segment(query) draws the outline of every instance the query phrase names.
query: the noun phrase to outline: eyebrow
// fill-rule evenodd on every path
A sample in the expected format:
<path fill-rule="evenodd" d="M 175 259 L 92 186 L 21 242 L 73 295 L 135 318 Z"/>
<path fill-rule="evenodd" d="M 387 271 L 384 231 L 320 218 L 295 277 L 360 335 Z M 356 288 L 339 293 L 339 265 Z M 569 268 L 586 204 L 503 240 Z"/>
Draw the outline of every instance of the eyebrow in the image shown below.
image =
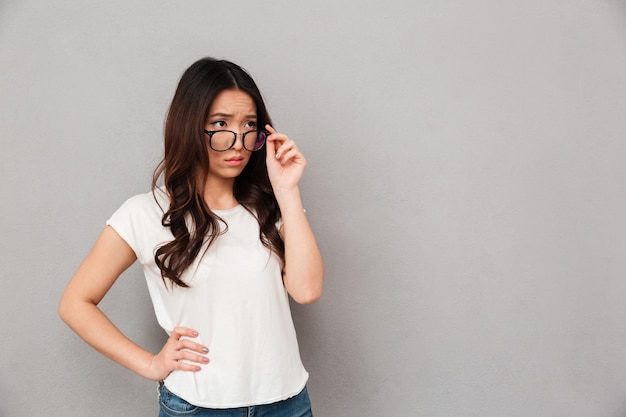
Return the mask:
<path fill-rule="evenodd" d="M 223 113 L 215 113 L 210 115 L 209 114 L 209 118 L 220 117 L 226 118 L 230 118 L 235 117 L 231 114 Z M 255 114 L 249 114 L 245 116 L 245 118 L 252 119 L 257 119 L 257 115 Z"/>

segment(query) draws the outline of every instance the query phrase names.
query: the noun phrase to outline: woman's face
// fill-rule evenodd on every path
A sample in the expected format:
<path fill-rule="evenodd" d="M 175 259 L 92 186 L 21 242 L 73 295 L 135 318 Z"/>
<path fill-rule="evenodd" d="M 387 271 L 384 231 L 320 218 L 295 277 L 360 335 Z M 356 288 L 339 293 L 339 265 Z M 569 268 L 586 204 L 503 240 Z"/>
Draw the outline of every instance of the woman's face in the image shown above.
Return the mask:
<path fill-rule="evenodd" d="M 256 107 L 254 102 L 248 94 L 240 90 L 222 90 L 215 98 L 210 108 L 208 117 L 205 124 L 205 129 L 209 131 L 228 130 L 238 133 L 235 143 L 232 148 L 222 152 L 215 151 L 210 147 L 209 136 L 205 134 L 209 161 L 209 169 L 208 180 L 233 180 L 241 173 L 249 161 L 252 152 L 243 148 L 243 138 L 241 134 L 249 131 L 258 129 Z"/>

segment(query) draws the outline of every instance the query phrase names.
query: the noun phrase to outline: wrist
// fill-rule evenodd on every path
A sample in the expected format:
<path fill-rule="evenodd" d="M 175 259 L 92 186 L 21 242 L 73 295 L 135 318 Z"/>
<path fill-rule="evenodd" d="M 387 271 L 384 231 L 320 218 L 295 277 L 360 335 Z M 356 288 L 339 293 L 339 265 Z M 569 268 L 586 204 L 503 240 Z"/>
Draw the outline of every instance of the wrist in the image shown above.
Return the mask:
<path fill-rule="evenodd" d="M 278 187 L 274 188 L 274 194 L 280 205 L 281 200 L 287 202 L 300 201 L 300 191 L 298 186 L 293 187 Z"/>
<path fill-rule="evenodd" d="M 156 374 L 154 367 L 155 363 L 156 355 L 152 354 L 153 353 L 146 352 L 145 356 L 142 358 L 141 363 L 139 367 L 135 372 L 143 377 L 152 380 L 159 380 Z"/>
<path fill-rule="evenodd" d="M 274 191 L 275 196 L 281 211 L 284 217 L 288 212 L 303 212 L 303 204 L 301 198 L 300 192 L 298 187 L 294 188 L 287 188 L 281 189 L 279 188 Z"/>

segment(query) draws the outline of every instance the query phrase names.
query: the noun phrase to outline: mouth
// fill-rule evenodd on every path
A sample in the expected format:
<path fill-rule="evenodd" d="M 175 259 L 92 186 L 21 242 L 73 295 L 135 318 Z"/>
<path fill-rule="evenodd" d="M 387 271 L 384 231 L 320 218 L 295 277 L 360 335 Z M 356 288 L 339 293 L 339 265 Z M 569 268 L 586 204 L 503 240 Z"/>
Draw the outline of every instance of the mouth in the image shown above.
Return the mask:
<path fill-rule="evenodd" d="M 244 160 L 245 159 L 241 156 L 234 156 L 236 157 L 229 158 L 225 160 L 227 164 L 231 165 L 232 166 L 238 166 L 242 164 Z"/>

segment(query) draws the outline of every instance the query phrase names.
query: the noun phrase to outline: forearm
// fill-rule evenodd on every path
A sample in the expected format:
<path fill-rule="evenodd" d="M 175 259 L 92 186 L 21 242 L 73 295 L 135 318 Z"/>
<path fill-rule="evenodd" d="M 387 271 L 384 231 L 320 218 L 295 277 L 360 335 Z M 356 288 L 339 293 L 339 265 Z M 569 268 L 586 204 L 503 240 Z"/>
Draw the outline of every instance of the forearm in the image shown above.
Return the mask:
<path fill-rule="evenodd" d="M 194 329 L 179 327 L 174 328 L 161 351 L 155 355 L 143 349 L 119 331 L 116 327 L 97 306 L 120 275 L 137 259 L 129 245 L 110 227 L 106 227 L 98 239 L 94 247 L 68 285 L 60 301 L 58 311 L 62 319 L 84 340 L 95 349 L 114 361 L 144 377 L 154 380 L 162 380 L 175 370 L 196 372 L 200 370 L 200 365 L 208 363 L 208 348 L 191 340 L 199 335 Z"/>
<path fill-rule="evenodd" d="M 59 306 L 59 313 L 62 319 L 88 344 L 101 353 L 119 364 L 144 377 L 154 379 L 150 372 L 150 363 L 154 355 L 140 347 L 123 334 L 117 328 L 97 306 L 90 301 L 62 300 Z"/>
<path fill-rule="evenodd" d="M 324 273 L 324 268 L 321 254 L 314 235 L 304 211 L 300 195 L 299 188 L 287 190 L 276 190 L 276 197 L 280 207 L 283 221 L 283 237 L 285 244 L 285 266 L 284 283 L 290 295 L 296 302 L 305 304 L 314 302 L 321 296 L 322 292 Z"/>

